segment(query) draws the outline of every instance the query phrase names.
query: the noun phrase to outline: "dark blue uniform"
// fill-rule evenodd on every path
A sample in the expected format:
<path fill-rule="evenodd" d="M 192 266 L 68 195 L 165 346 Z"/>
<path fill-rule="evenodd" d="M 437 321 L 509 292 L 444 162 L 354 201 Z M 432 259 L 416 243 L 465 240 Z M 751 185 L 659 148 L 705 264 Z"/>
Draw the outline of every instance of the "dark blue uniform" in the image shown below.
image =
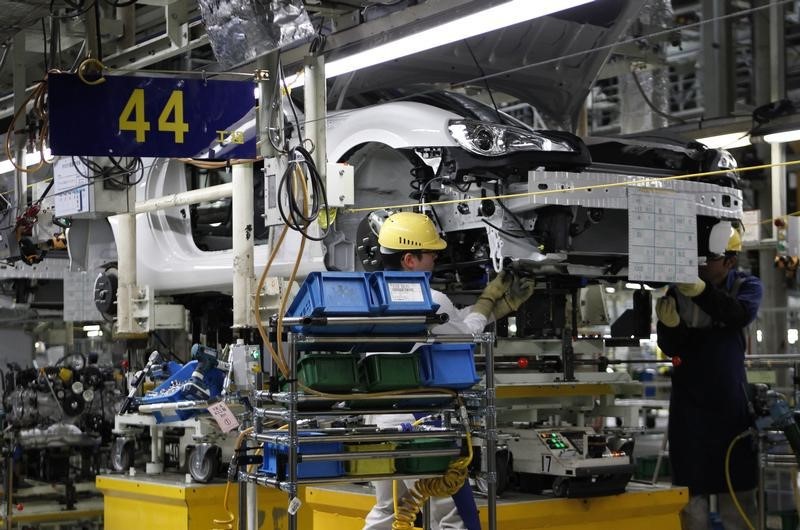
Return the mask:
<path fill-rule="evenodd" d="M 707 285 L 702 294 L 689 299 L 673 288 L 667 294 L 676 297 L 681 321 L 678 327 L 670 328 L 658 321 L 658 345 L 666 355 L 680 357 L 680 364 L 673 369 L 669 417 L 669 449 L 674 485 L 689 487 L 691 495 L 728 492 L 724 472 L 724 461 L 727 448 L 733 439 L 753 424 L 748 411 L 747 382 L 744 364 L 745 341 L 743 328 L 755 319 L 763 294 L 762 282 L 756 277 L 731 270 L 722 289 Z M 754 489 L 757 483 L 757 455 L 749 438 L 737 442 L 731 457 L 731 478 L 735 491 Z"/>

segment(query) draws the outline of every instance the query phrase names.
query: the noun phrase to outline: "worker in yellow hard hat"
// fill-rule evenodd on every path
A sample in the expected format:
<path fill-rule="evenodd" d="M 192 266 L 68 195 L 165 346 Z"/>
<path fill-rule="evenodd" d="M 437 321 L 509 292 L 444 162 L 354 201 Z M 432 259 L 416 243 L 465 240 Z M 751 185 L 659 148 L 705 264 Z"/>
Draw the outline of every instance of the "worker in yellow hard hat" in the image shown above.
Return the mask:
<path fill-rule="evenodd" d="M 763 288 L 759 278 L 737 270 L 738 255 L 742 248 L 741 233 L 730 221 L 720 221 L 712 227 L 708 235 L 707 249 L 700 258 L 697 281 L 672 286 L 656 304 L 658 345 L 673 361 L 668 433 L 673 484 L 689 487 L 690 501 L 681 514 L 684 530 L 709 529 L 710 497 L 716 496 L 718 513 L 726 529 L 746 528 L 730 495 L 725 472 L 725 460 L 730 446 L 730 482 L 738 500 L 754 522 L 756 513 L 757 457 L 752 440 L 736 438 L 753 426 L 748 410 L 747 381 L 744 365 L 745 343 L 744 328 L 755 319 L 762 298 Z"/>
<path fill-rule="evenodd" d="M 379 229 L 378 240 L 384 269 L 395 270 L 431 272 L 434 268 L 438 253 L 446 248 L 447 244 L 440 236 L 433 222 L 426 214 L 408 212 L 398 212 L 386 218 Z M 518 309 L 534 292 L 534 279 L 520 276 L 504 270 L 488 283 L 474 305 L 458 310 L 445 294 L 431 289 L 432 301 L 440 306 L 438 312 L 449 314 L 449 322 L 434 327 L 432 331 L 437 334 L 460 333 L 470 334 L 481 332 L 490 319 L 503 317 Z M 475 505 L 468 482 L 452 498 L 431 498 L 431 521 L 434 529 L 457 529 L 470 530 L 480 528 Z M 394 519 L 394 509 L 392 481 L 375 481 L 376 503 L 365 520 L 364 530 L 390 530 Z M 382 427 L 392 427 L 407 421 L 413 421 L 413 416 L 405 417 L 395 414 L 368 416 L 367 421 Z M 402 496 L 413 486 L 414 481 L 398 481 L 398 495 Z"/>

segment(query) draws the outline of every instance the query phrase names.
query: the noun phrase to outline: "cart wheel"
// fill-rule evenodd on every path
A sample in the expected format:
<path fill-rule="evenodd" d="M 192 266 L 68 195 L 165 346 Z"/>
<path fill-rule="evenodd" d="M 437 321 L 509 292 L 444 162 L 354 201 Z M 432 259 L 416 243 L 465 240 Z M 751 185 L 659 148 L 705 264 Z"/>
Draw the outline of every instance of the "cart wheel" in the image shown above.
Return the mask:
<path fill-rule="evenodd" d="M 188 463 L 189 471 L 193 479 L 198 482 L 205 483 L 209 482 L 217 473 L 219 469 L 220 448 L 212 444 L 207 444 L 203 443 L 196 446 L 191 450 Z"/>
<path fill-rule="evenodd" d="M 567 497 L 569 490 L 569 479 L 565 477 L 556 477 L 553 483 L 552 489 L 555 497 Z"/>
<path fill-rule="evenodd" d="M 131 440 L 121 437 L 115 439 L 111 451 L 110 463 L 113 470 L 117 472 L 125 472 L 133 465 L 134 459 L 134 444 Z"/>

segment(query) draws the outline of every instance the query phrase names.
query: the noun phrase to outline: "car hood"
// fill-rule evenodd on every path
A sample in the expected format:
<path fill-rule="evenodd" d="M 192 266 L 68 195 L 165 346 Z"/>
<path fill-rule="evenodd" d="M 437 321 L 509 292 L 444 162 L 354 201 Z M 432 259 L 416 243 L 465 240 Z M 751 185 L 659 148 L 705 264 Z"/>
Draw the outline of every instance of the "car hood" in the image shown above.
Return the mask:
<path fill-rule="evenodd" d="M 475 85 L 503 92 L 534 106 L 552 127 L 574 130 L 579 112 L 591 86 L 611 53 L 612 47 L 635 18 L 645 0 L 596 0 L 591 3 L 469 39 L 468 45 L 463 41 L 443 46 L 414 55 L 334 78 L 329 95 L 329 102 L 340 102 L 340 106 L 362 106 L 367 102 L 359 98 L 360 94 L 413 85 L 442 83 L 450 87 Z M 487 80 L 474 81 L 484 75 L 489 76 Z"/>

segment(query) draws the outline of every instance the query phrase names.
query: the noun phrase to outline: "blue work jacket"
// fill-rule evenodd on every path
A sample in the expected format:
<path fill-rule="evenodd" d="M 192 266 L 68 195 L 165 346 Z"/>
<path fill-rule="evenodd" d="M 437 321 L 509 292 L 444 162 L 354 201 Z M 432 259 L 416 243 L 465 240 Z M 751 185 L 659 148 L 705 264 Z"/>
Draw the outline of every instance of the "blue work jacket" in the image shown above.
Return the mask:
<path fill-rule="evenodd" d="M 664 353 L 679 360 L 673 366 L 669 416 L 669 453 L 675 485 L 688 487 L 691 495 L 728 492 L 724 471 L 725 455 L 731 440 L 754 424 L 748 409 L 747 380 L 744 364 L 745 342 L 744 328 L 755 319 L 763 294 L 762 282 L 755 276 L 732 270 L 721 287 L 708 285 L 700 295 L 689 299 L 672 287 L 667 294 L 676 298 L 681 321 L 677 327 L 671 328 L 657 322 L 658 344 Z M 757 485 L 757 454 L 751 437 L 736 442 L 731 459 L 731 480 L 735 490 L 751 490 Z"/>

